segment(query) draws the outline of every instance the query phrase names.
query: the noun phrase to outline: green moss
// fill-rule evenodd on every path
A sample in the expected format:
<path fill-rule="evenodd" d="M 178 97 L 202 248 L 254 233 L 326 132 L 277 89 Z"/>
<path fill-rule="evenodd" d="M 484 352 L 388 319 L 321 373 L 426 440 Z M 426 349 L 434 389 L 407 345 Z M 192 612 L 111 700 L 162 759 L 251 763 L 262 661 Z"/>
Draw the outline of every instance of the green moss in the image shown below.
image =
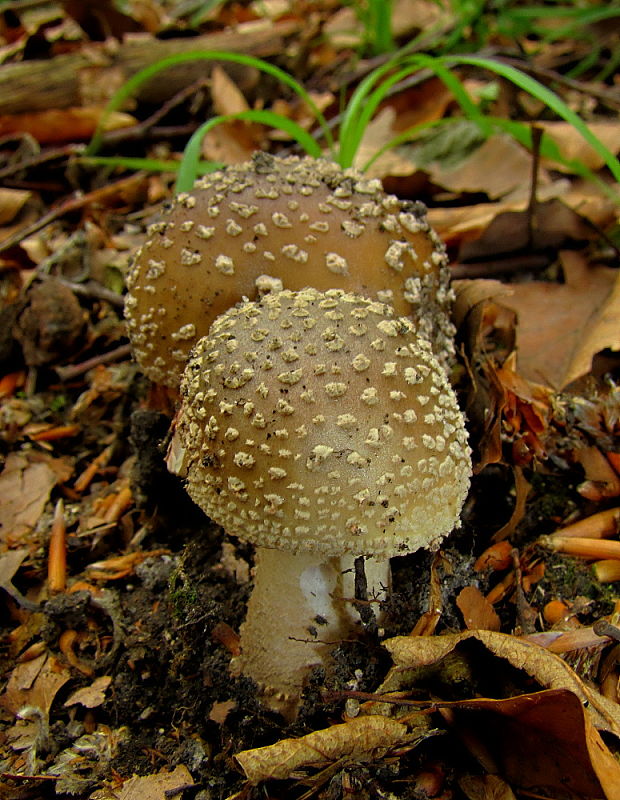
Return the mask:
<path fill-rule="evenodd" d="M 564 555 L 544 552 L 545 567 L 545 575 L 538 588 L 545 592 L 544 602 L 557 598 L 573 601 L 578 597 L 590 602 L 584 603 L 583 612 L 578 615 L 583 624 L 587 624 L 612 612 L 618 593 L 617 584 L 601 584 L 596 578 L 590 565 L 582 560 Z"/>
<path fill-rule="evenodd" d="M 189 579 L 182 566 L 172 573 L 169 582 L 169 599 L 175 616 L 180 617 L 185 617 L 189 608 L 194 608 L 199 600 L 198 592 L 194 583 Z"/>

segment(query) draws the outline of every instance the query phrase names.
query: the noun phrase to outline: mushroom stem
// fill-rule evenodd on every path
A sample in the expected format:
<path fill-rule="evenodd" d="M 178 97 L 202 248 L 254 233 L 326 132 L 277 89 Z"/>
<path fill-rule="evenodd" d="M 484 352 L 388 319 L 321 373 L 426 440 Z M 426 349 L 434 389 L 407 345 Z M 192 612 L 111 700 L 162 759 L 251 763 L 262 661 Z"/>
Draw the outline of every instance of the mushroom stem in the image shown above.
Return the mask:
<path fill-rule="evenodd" d="M 290 718 L 296 713 L 302 686 L 310 668 L 327 663 L 330 650 L 342 639 L 350 635 L 353 621 L 343 594 L 343 579 L 341 559 L 336 557 L 326 559 L 324 555 L 304 552 L 294 553 L 259 547 L 256 551 L 254 589 L 249 601 L 246 619 L 241 628 L 241 655 L 236 659 L 235 668 L 254 680 L 267 695 L 264 699 L 273 708 Z"/>

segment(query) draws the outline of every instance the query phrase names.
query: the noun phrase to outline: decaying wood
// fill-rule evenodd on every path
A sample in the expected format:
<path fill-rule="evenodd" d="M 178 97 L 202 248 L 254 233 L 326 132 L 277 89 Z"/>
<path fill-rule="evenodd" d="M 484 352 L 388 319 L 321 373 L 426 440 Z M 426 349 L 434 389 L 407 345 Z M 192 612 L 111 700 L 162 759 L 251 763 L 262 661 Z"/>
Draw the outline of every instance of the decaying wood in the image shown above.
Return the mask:
<path fill-rule="evenodd" d="M 133 37 L 113 47 L 108 43 L 92 44 L 78 53 L 57 56 L 50 60 L 34 60 L 0 66 L 0 115 L 74 106 L 93 102 L 92 89 L 111 87 L 115 88 L 140 70 L 170 56 L 193 51 L 225 50 L 265 57 L 283 52 L 285 38 L 300 30 L 297 22 L 287 21 L 281 23 L 258 26 L 254 23 L 239 26 L 236 30 L 229 30 L 197 37 L 158 40 L 147 34 Z M 210 71 L 210 67 L 205 60 L 178 65 L 166 71 L 165 80 L 159 75 L 141 87 L 137 93 L 138 99 L 157 104 Z M 103 96 L 98 99 L 104 102 L 109 97 Z M 234 71 L 235 65 L 230 64 L 230 69 Z"/>

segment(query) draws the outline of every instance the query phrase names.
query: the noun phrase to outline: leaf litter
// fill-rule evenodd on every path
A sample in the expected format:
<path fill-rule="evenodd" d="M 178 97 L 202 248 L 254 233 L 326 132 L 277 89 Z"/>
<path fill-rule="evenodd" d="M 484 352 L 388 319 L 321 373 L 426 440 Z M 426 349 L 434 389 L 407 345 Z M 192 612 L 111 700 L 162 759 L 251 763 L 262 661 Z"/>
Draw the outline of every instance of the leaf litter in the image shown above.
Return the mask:
<path fill-rule="evenodd" d="M 182 41 L 188 30 L 269 57 L 285 52 L 264 26 L 288 38 L 285 60 L 329 117 L 366 66 L 356 55 L 370 45 L 362 18 L 325 4 L 172 5 L 152 2 L 102 5 L 94 16 L 77 4 L 13 4 L 1 22 L 3 68 L 87 54 L 78 87 L 63 89 L 30 93 L 25 105 L 2 106 L 0 221 L 0 444 L 0 606 L 2 610 L 0 737 L 0 797 L 188 798 L 322 797 L 513 797 L 521 792 L 547 797 L 617 798 L 620 724 L 617 505 L 620 487 L 618 368 L 618 214 L 600 158 L 566 122 L 535 121 L 556 142 L 565 164 L 533 157 L 503 133 L 482 139 L 468 121 L 457 121 L 453 95 L 434 76 L 392 93 L 368 127 L 357 158 L 364 162 L 394 136 L 416 123 L 431 131 L 381 156 L 370 169 L 391 192 L 428 202 L 430 220 L 448 245 L 457 294 L 454 315 L 460 361 L 452 377 L 467 412 L 477 471 L 461 529 L 435 554 L 417 553 L 395 561 L 393 591 L 383 610 L 383 630 L 335 646 L 333 672 L 311 676 L 298 719 L 290 725 L 260 706 L 253 686 L 228 671 L 251 582 L 252 549 L 223 535 L 194 508 L 162 463 L 175 398 L 144 380 L 130 360 L 122 319 L 122 289 L 129 259 L 161 202 L 173 192 L 170 174 L 119 173 L 75 160 L 113 92 L 128 77 L 126 57 L 131 42 L 155 46 Z M 159 82 L 105 122 L 104 141 L 110 149 L 177 161 L 188 136 L 208 114 L 270 107 L 311 130 L 309 110 L 248 69 L 216 68 Z M 288 147 L 285 136 L 255 124 L 228 123 L 204 138 L 203 157 L 227 163 L 247 158 L 253 150 Z M 432 22 L 441 36 L 454 30 L 455 18 L 432 2 L 396 3 L 393 32 L 403 41 Z M 461 79 L 500 116 L 528 102 L 472 72 Z M 620 127 L 610 113 L 590 125 L 612 152 L 618 153 Z M 532 69 L 557 69 L 554 46 L 544 42 L 532 61 Z M 619 106 L 607 84 L 600 84 L 599 111 Z M 570 170 L 576 159 L 600 178 L 593 184 Z M 586 90 L 575 80 L 567 97 L 577 107 Z"/>

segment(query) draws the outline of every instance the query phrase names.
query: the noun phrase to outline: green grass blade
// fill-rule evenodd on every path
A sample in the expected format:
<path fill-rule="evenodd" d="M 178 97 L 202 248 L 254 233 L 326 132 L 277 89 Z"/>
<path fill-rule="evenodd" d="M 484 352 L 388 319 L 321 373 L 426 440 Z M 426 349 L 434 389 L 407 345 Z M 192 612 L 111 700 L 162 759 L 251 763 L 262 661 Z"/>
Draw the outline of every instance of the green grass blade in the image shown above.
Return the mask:
<path fill-rule="evenodd" d="M 615 156 L 588 127 L 582 119 L 571 109 L 564 102 L 561 98 L 542 84 L 514 67 L 495 60 L 476 56 L 464 56 L 457 55 L 440 57 L 445 65 L 466 64 L 489 70 L 508 80 L 542 102 L 552 110 L 560 117 L 572 125 L 600 156 L 616 180 L 620 182 L 620 162 Z"/>
<path fill-rule="evenodd" d="M 291 89 L 305 102 L 315 116 L 330 149 L 334 148 L 333 136 L 324 116 L 304 87 L 289 74 L 283 70 L 261 59 L 252 56 L 226 51 L 195 51 L 171 56 L 141 70 L 131 77 L 113 96 L 107 104 L 94 134 L 86 149 L 86 155 L 95 155 L 101 147 L 104 124 L 110 113 L 119 109 L 136 91 L 144 83 L 164 70 L 177 65 L 193 61 L 223 61 L 232 62 L 255 68 L 272 76 Z"/>
<path fill-rule="evenodd" d="M 401 61 L 394 60 L 369 75 L 360 85 L 352 97 L 341 128 L 340 138 L 341 142 L 338 160 L 341 166 L 346 168 L 352 165 L 365 131 L 376 110 L 394 84 L 420 70 L 427 69 L 437 75 L 453 94 L 457 102 L 467 117 L 478 124 L 484 135 L 489 135 L 491 129 L 475 102 L 471 99 L 459 78 L 450 71 L 441 58 L 420 54 L 409 56 Z M 373 84 L 395 66 L 401 68 L 387 77 L 374 89 Z"/>
<path fill-rule="evenodd" d="M 351 166 L 361 138 L 358 134 L 361 128 L 362 135 L 367 123 L 363 126 L 360 120 L 364 114 L 370 119 L 376 109 L 377 102 L 368 117 L 368 98 L 373 92 L 375 85 L 397 65 L 396 59 L 392 59 L 385 64 L 369 73 L 356 88 L 351 97 L 343 116 L 339 134 L 339 149 L 337 161 L 343 167 Z"/>
<path fill-rule="evenodd" d="M 396 48 L 392 32 L 392 24 L 393 4 L 392 0 L 369 0 L 368 5 L 368 37 L 371 41 L 374 55 L 380 55 L 384 53 L 393 52 Z"/>
<path fill-rule="evenodd" d="M 446 86 L 451 91 L 466 117 L 477 123 L 484 135 L 488 136 L 491 131 L 486 118 L 477 105 L 470 97 L 461 80 L 447 68 L 441 57 L 434 57 L 423 55 L 418 56 L 418 62 L 434 72 L 437 76 Z"/>
<path fill-rule="evenodd" d="M 100 166 L 115 168 L 121 168 L 138 171 L 143 170 L 153 172 L 178 172 L 181 161 L 173 161 L 148 158 L 112 156 L 108 157 L 100 156 L 84 156 L 77 159 L 82 164 Z M 199 174 L 205 174 L 221 167 L 221 162 L 200 161 L 197 168 Z"/>
<path fill-rule="evenodd" d="M 285 132 L 293 139 L 298 142 L 307 154 L 316 158 L 322 155 L 321 148 L 313 137 L 304 129 L 295 122 L 282 115 L 266 110 L 249 110 L 233 114 L 216 116 L 206 122 L 195 131 L 186 146 L 177 176 L 176 187 L 177 192 L 187 191 L 191 189 L 198 174 L 201 152 L 201 148 L 204 137 L 210 130 L 222 123 L 240 120 L 259 123 Z"/>
<path fill-rule="evenodd" d="M 389 91 L 391 86 L 409 75 L 411 70 L 406 68 L 391 75 L 365 97 L 361 94 L 357 97 L 352 97 L 352 101 L 345 112 L 343 123 L 340 133 L 340 149 L 338 159 L 341 167 L 347 168 L 352 166 L 361 141 L 370 121 L 374 115 L 378 107 Z"/>

